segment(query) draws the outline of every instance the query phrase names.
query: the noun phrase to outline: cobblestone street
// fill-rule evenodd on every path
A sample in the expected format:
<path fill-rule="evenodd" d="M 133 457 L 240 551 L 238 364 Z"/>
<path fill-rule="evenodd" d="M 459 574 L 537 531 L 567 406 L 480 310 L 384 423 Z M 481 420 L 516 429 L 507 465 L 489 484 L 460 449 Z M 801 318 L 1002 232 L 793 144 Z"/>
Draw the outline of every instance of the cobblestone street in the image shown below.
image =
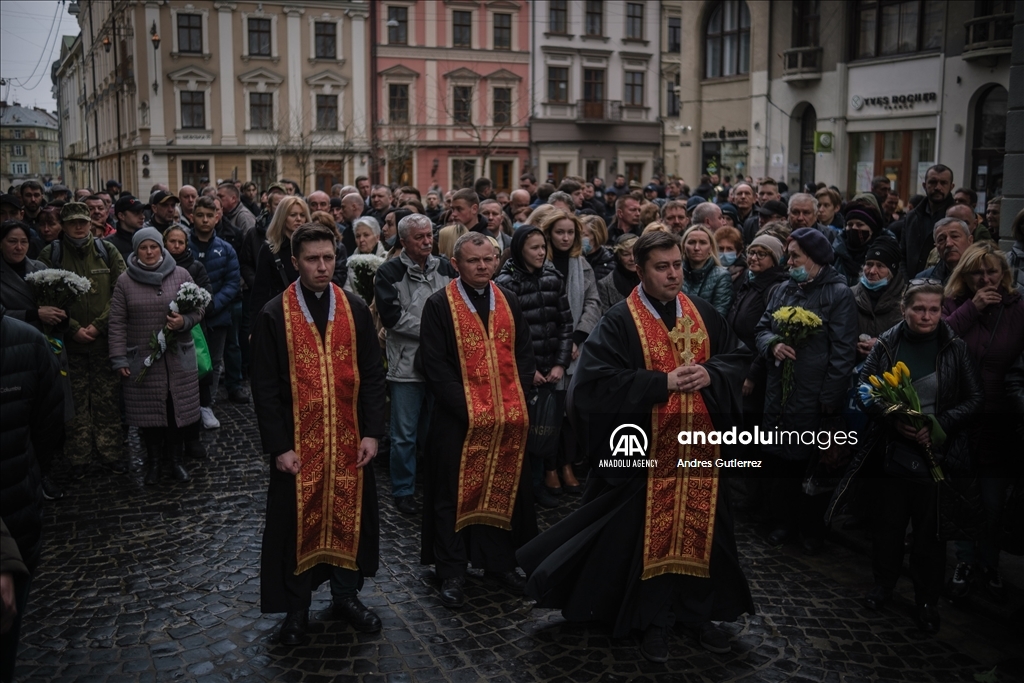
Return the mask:
<path fill-rule="evenodd" d="M 68 496 L 47 506 L 44 559 L 32 585 L 17 672 L 18 681 L 421 681 L 845 681 L 973 681 L 1003 662 L 988 681 L 1014 681 L 1011 658 L 1020 656 L 1020 627 L 941 603 L 942 631 L 933 639 L 916 630 L 907 579 L 895 606 L 880 613 L 870 612 L 859 600 L 872 584 L 868 557 L 831 542 L 823 556 L 809 559 L 795 550 L 766 547 L 748 523 L 738 527 L 739 550 L 759 613 L 723 627 L 733 634 L 731 654 L 715 656 L 702 650 L 691 636 L 677 629 L 667 665 L 648 664 L 639 653 L 639 636 L 615 641 L 604 628 L 565 624 L 558 612 L 538 609 L 471 577 L 466 607 L 455 613 L 440 605 L 431 569 L 419 565 L 419 520 L 394 512 L 384 463 L 377 461 L 381 519 L 381 569 L 362 591 L 362 598 L 384 620 L 382 634 L 360 634 L 330 617 L 327 585 L 314 595 L 309 644 L 292 650 L 275 642 L 281 616 L 259 613 L 259 560 L 267 473 L 250 407 L 221 403 L 217 410 L 224 428 L 204 434 L 209 460 L 192 466 L 191 484 L 143 487 L 140 454 L 135 451 L 129 476 L 96 475 L 81 482 L 64 481 Z M 562 508 L 542 513 L 542 529 L 566 514 L 574 499 L 565 497 Z M 1008 583 L 1020 587 L 1021 576 L 1007 572 Z"/>

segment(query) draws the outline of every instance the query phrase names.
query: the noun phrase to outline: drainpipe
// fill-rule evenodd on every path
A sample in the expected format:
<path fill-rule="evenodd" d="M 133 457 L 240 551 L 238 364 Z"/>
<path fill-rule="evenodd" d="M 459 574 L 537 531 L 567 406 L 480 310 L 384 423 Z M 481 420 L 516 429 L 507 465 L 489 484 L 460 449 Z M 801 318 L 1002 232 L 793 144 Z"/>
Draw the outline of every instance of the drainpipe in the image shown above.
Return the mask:
<path fill-rule="evenodd" d="M 369 4 L 370 18 L 370 71 L 371 79 L 370 96 L 371 100 L 370 115 L 370 164 L 369 173 L 372 185 L 379 183 L 379 172 L 377 156 L 377 125 L 379 113 L 378 92 L 378 67 L 377 60 L 378 54 L 377 50 L 378 42 L 378 3 L 372 0 Z"/>
<path fill-rule="evenodd" d="M 94 125 L 94 136 L 96 153 L 92 163 L 93 185 L 98 187 L 102 184 L 102 180 L 99 176 L 98 166 L 99 162 L 100 148 L 98 121 L 98 109 L 95 102 L 93 103 Z M 94 97 L 98 97 L 97 88 L 95 60 L 95 36 L 92 12 L 92 4 L 90 1 L 89 7 L 90 49 L 92 82 Z"/>

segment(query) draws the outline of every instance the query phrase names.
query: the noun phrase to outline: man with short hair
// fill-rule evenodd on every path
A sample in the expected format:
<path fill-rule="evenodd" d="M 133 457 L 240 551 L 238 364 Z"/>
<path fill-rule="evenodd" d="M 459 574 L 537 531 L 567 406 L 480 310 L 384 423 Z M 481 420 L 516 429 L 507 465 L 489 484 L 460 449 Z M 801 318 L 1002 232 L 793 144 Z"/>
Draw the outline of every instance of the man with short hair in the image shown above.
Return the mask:
<path fill-rule="evenodd" d="M 818 221 L 818 202 L 814 196 L 806 193 L 794 193 L 789 200 L 788 207 L 789 211 L 788 218 L 790 229 L 795 230 L 802 228 L 813 228 L 819 231 L 831 243 L 842 233 L 831 226 L 825 226 Z"/>
<path fill-rule="evenodd" d="M 360 196 L 368 207 L 369 205 L 369 198 L 371 190 L 371 184 L 369 178 L 365 176 L 358 176 L 355 180 L 355 186 Z"/>
<path fill-rule="evenodd" d="M 350 194 L 358 194 L 358 191 L 355 186 L 351 185 L 344 185 L 340 191 L 339 196 L 341 199 Z"/>
<path fill-rule="evenodd" d="M 248 367 L 248 336 L 243 332 L 249 329 L 249 308 L 243 305 L 247 288 L 244 279 L 240 279 L 240 286 L 242 290 L 231 305 L 231 330 L 227 336 L 224 355 L 228 391 L 230 399 L 233 403 L 242 404 L 249 403 L 250 393 L 243 383 Z M 225 182 L 218 186 L 217 195 L 221 206 L 222 216 L 217 226 L 217 236 L 231 245 L 237 255 L 243 250 L 246 235 L 255 228 L 255 218 L 241 202 L 241 193 L 233 182 Z"/>
<path fill-rule="evenodd" d="M 232 227 L 239 235 L 243 236 L 255 226 L 255 217 L 241 202 L 241 194 L 236 186 L 230 182 L 219 184 L 217 191 L 217 196 L 220 201 L 223 214 L 222 220 Z"/>
<path fill-rule="evenodd" d="M 41 210 L 45 205 L 45 201 L 42 184 L 34 180 L 26 180 L 20 185 L 18 189 L 22 204 L 23 210 L 23 221 L 34 229 Z"/>
<path fill-rule="evenodd" d="M 922 201 L 900 221 L 896 221 L 891 228 L 893 232 L 900 235 L 900 242 L 903 259 L 900 269 L 906 268 L 905 272 L 912 273 L 920 272 L 926 268 L 928 254 L 935 245 L 933 236 L 935 224 L 945 216 L 946 211 L 954 204 L 952 194 L 954 177 L 951 169 L 941 164 L 936 164 L 927 169 L 923 186 L 927 198 Z"/>
<path fill-rule="evenodd" d="M 582 186 L 570 179 L 564 179 L 558 187 L 558 191 L 567 194 L 571 197 L 571 209 L 570 213 L 577 213 L 583 206 L 584 195 Z M 552 203 L 550 199 L 549 197 L 549 203 Z"/>
<path fill-rule="evenodd" d="M 66 308 L 68 326 L 64 338 L 69 364 L 69 378 L 76 412 L 69 426 L 65 450 L 74 477 L 79 480 L 87 475 L 90 464 L 99 464 L 119 475 L 129 471 L 124 456 L 120 409 L 120 378 L 110 367 L 107 336 L 110 306 L 115 282 L 127 268 L 119 251 L 107 241 L 95 238 L 91 233 L 91 211 L 84 203 L 71 202 L 61 208 L 62 236 L 43 249 L 39 259 L 49 267 L 71 271 L 90 280 L 91 290 L 72 301 Z"/>
<path fill-rule="evenodd" d="M 109 215 L 104 200 L 100 195 L 94 194 L 86 198 L 84 203 L 89 212 L 90 226 L 90 231 L 94 237 L 101 238 L 113 234 L 113 227 L 108 223 Z"/>
<path fill-rule="evenodd" d="M 739 216 L 739 220 L 736 227 L 742 226 L 746 220 L 753 216 L 753 212 L 755 197 L 752 187 L 747 182 L 740 182 L 732 187 L 732 203 L 736 206 Z"/>
<path fill-rule="evenodd" d="M 128 256 L 134 252 L 132 241 L 135 232 L 143 227 L 145 220 L 145 205 L 136 198 L 129 195 L 120 198 L 115 205 L 115 217 L 117 222 L 115 232 L 109 239 L 127 263 Z"/>
<path fill-rule="evenodd" d="M 531 200 L 529 192 L 523 189 L 515 189 L 510 195 L 510 199 L 509 204 L 505 207 L 505 211 L 509 218 L 514 221 L 514 217 L 519 210 L 530 206 Z"/>
<path fill-rule="evenodd" d="M 318 190 L 310 194 L 307 198 L 307 203 L 311 214 L 317 211 L 329 211 L 330 207 L 330 197 L 327 193 Z"/>
<path fill-rule="evenodd" d="M 536 177 L 531 173 L 523 173 L 519 179 L 519 188 L 526 191 L 530 196 L 531 200 L 531 204 L 535 202 L 537 198 L 538 183 Z"/>
<path fill-rule="evenodd" d="M 485 177 L 479 177 L 474 183 L 474 190 L 477 194 L 480 201 L 483 201 L 484 199 L 493 198 L 493 185 L 490 179 Z"/>
<path fill-rule="evenodd" d="M 420 344 L 414 365 L 435 400 L 426 449 L 421 564 L 435 564 L 442 604 L 454 609 L 465 604 L 465 579 L 469 560 L 492 581 L 519 596 L 525 583 L 516 570 L 515 548 L 537 533 L 529 469 L 523 466 L 529 421 L 523 387 L 530 387 L 536 370 L 529 327 L 516 297 L 492 282 L 497 257 L 489 238 L 471 231 L 457 239 L 451 261 L 459 276 L 426 299 L 420 325 Z"/>
<path fill-rule="evenodd" d="M 762 206 L 769 201 L 777 201 L 781 199 L 779 192 L 778 184 L 772 177 L 766 177 L 761 179 L 758 185 L 758 203 Z"/>
<path fill-rule="evenodd" d="M 365 206 L 361 197 L 358 193 L 352 193 L 345 196 L 341 199 L 342 209 L 341 207 L 342 220 L 339 225 L 339 229 L 342 239 L 342 243 L 346 249 L 346 253 L 351 255 L 357 252 L 354 234 L 354 221 L 358 218 L 363 215 Z"/>
<path fill-rule="evenodd" d="M 193 185 L 183 185 L 179 190 L 178 194 L 179 204 L 179 215 L 178 222 L 187 228 L 191 228 L 192 222 L 192 213 L 199 193 Z"/>
<path fill-rule="evenodd" d="M 609 242 L 614 243 L 623 235 L 627 233 L 640 234 L 640 206 L 638 200 L 626 194 L 615 201 L 615 220 L 608 226 Z"/>
<path fill-rule="evenodd" d="M 255 405 L 263 451 L 270 456 L 270 475 L 260 574 L 262 612 L 287 612 L 280 632 L 280 644 L 291 647 L 305 642 L 313 589 L 329 579 L 334 617 L 346 620 L 357 632 L 374 633 L 381 629 L 381 620 L 357 598 L 365 577 L 375 575 L 379 565 L 379 519 L 375 479 L 372 464 L 385 428 L 380 409 L 386 398 L 379 344 L 371 315 L 363 301 L 332 283 L 336 256 L 334 231 L 317 223 L 298 226 L 291 238 L 293 264 L 300 277 L 261 309 L 253 331 Z"/>
<path fill-rule="evenodd" d="M 973 210 L 976 209 L 978 201 L 978 193 L 970 188 L 962 188 L 964 187 L 956 189 L 954 193 L 954 203 L 958 205 L 965 205 Z"/>
<path fill-rule="evenodd" d="M 255 182 L 249 181 L 242 185 L 241 193 L 241 199 L 243 204 L 255 217 L 261 213 L 260 208 L 260 196 L 259 189 Z M 181 200 L 181 195 L 179 191 L 179 197 Z M 182 198 L 182 203 L 184 206 L 184 201 Z"/>
<path fill-rule="evenodd" d="M 390 189 L 384 185 L 374 185 L 369 196 L 369 207 L 365 209 L 362 215 L 374 217 L 382 226 L 387 213 L 392 207 L 392 194 Z"/>
<path fill-rule="evenodd" d="M 576 212 L 572 196 L 564 192 L 556 191 L 549 196 L 547 203 L 569 214 L 574 215 Z"/>
<path fill-rule="evenodd" d="M 891 180 L 886 176 L 880 175 L 872 178 L 870 188 L 871 194 L 875 196 L 880 208 L 885 202 L 891 187 Z"/>
<path fill-rule="evenodd" d="M 712 234 L 722 227 L 726 224 L 720 207 L 714 203 L 708 202 L 704 202 L 697 205 L 692 211 L 691 220 L 692 224 L 703 224 L 708 227 Z"/>
<path fill-rule="evenodd" d="M 989 231 L 981 222 L 979 216 L 970 205 L 966 204 L 956 203 L 946 211 L 946 217 L 956 218 L 967 224 L 974 242 L 978 242 L 984 240 L 995 241 Z"/>
<path fill-rule="evenodd" d="M 158 190 L 151 195 L 149 206 L 152 215 L 150 219 L 146 224 L 147 227 L 154 227 L 162 233 L 169 227 L 177 221 L 177 204 L 179 204 L 179 199 L 174 195 L 169 192 L 162 190 Z"/>
<path fill-rule="evenodd" d="M 967 223 L 957 218 L 945 217 L 937 221 L 934 228 L 933 238 L 938 252 L 939 260 L 937 264 L 917 274 L 916 278 L 929 278 L 938 280 L 945 285 L 966 249 L 975 242 Z"/>
<path fill-rule="evenodd" d="M 425 215 L 413 214 L 401 219 L 398 224 L 398 238 L 403 248 L 399 257 L 388 260 L 378 268 L 374 282 L 374 300 L 381 323 L 387 329 L 386 342 L 388 365 L 387 379 L 391 390 L 391 437 L 390 468 L 395 507 L 404 514 L 416 514 L 419 510 L 414 501 L 416 473 L 416 455 L 418 438 L 425 435 L 430 419 L 430 405 L 423 376 L 413 366 L 420 341 L 420 324 L 423 307 L 430 295 L 444 287 L 457 274 L 448 262 L 431 255 L 433 243 L 433 225 Z"/>
<path fill-rule="evenodd" d="M 427 191 L 426 200 L 425 215 L 430 219 L 432 223 L 437 224 L 440 222 L 442 211 L 442 198 L 440 193 L 436 191 Z"/>
<path fill-rule="evenodd" d="M 503 251 L 511 246 L 511 236 L 502 230 L 504 223 L 504 212 L 499 202 L 493 199 L 483 200 L 479 206 L 480 215 L 487 221 L 488 234 L 496 240 Z"/>
<path fill-rule="evenodd" d="M 331 186 L 330 191 L 330 196 L 333 200 L 333 198 L 341 198 L 343 190 L 345 186 L 340 183 L 336 183 Z"/>
<path fill-rule="evenodd" d="M 681 236 L 688 226 L 690 222 L 687 214 L 685 202 L 677 200 L 669 200 L 662 209 L 662 222 L 676 235 Z"/>
<path fill-rule="evenodd" d="M 290 179 L 282 178 L 279 182 L 283 185 L 290 196 L 301 196 L 301 191 L 298 183 Z"/>
<path fill-rule="evenodd" d="M 453 193 L 450 211 L 450 220 L 460 223 L 469 230 L 489 236 L 488 221 L 478 214 L 478 197 L 475 191 L 469 188 L 464 188 Z"/>

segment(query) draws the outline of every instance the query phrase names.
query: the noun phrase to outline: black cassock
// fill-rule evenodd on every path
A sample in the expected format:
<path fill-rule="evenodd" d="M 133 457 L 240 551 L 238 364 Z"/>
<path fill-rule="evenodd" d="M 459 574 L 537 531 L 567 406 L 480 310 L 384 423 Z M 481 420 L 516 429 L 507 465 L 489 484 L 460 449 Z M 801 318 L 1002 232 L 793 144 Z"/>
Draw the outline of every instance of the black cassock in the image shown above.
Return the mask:
<path fill-rule="evenodd" d="M 468 415 L 453 321 L 446 290 L 442 289 L 431 295 L 424 305 L 420 329 L 420 344 L 415 363 L 435 401 L 427 441 L 424 468 L 424 499 L 421 547 L 421 564 L 434 564 L 437 578 L 446 579 L 464 575 L 467 559 L 476 568 L 502 572 L 515 569 L 515 550 L 537 534 L 529 465 L 524 459 L 510 530 L 484 525 L 470 525 L 455 533 L 459 473 L 463 446 L 468 426 Z M 519 377 L 528 398 L 535 369 L 529 326 L 522 314 L 517 297 L 506 289 L 500 288 L 509 304 L 516 330 L 515 353 Z M 487 290 L 481 295 L 467 287 L 467 291 L 486 329 L 489 304 Z"/>
<path fill-rule="evenodd" d="M 309 592 L 330 578 L 331 565 L 321 564 L 296 577 L 296 504 L 294 475 L 279 471 L 274 464 L 274 457 L 295 448 L 291 389 L 282 297 L 278 295 L 265 305 L 254 322 L 251 349 L 251 385 L 263 449 L 270 457 L 270 478 L 261 559 L 261 610 L 265 613 L 293 611 L 309 608 Z M 361 436 L 380 439 L 384 433 L 385 380 L 379 343 L 370 312 L 365 303 L 348 292 L 342 292 L 347 298 L 355 321 L 358 364 L 360 378 L 358 410 Z M 362 516 L 357 562 L 361 576 L 374 576 L 379 565 L 379 513 L 372 460 L 363 470 Z M 299 287 L 322 338 L 326 329 L 329 297 L 326 292 L 320 299 L 304 288 Z"/>
<path fill-rule="evenodd" d="M 638 476 L 614 478 L 614 471 L 603 476 L 592 468 L 580 508 L 519 550 L 516 556 L 528 575 L 527 595 L 537 600 L 540 607 L 560 608 L 569 621 L 599 621 L 611 624 L 616 637 L 626 636 L 632 628 L 646 629 L 649 625 L 670 626 L 675 622 L 693 627 L 710 620 L 732 620 L 754 609 L 746 580 L 739 566 L 725 481 L 720 481 L 708 578 L 667 573 L 642 581 L 647 479 L 645 469 Z M 584 344 L 569 391 L 578 436 L 585 438 L 592 458 L 609 456 L 608 439 L 616 425 L 640 424 L 650 435 L 652 408 L 668 400 L 666 373 L 646 370 L 640 340 L 625 300 L 610 308 Z M 751 355 L 712 306 L 699 298 L 690 298 L 704 322 L 710 342 L 710 359 L 704 363 L 712 384 L 701 392 L 716 429 L 723 432 L 741 424 L 741 387 Z M 667 325 L 674 325 L 675 310 L 673 306 L 661 314 Z M 728 446 L 722 446 L 722 458 L 731 456 Z"/>

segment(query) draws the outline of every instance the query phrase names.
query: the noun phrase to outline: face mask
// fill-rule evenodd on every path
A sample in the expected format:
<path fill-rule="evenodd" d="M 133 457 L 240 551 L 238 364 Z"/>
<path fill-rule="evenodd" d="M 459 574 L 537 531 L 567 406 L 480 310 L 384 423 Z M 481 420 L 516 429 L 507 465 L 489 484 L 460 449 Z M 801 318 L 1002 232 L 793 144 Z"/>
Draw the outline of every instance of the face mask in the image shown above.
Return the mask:
<path fill-rule="evenodd" d="M 584 254 L 590 254 L 592 250 L 591 242 L 588 237 L 582 237 L 582 250 Z"/>
<path fill-rule="evenodd" d="M 520 228 L 524 223 L 517 221 L 513 223 L 513 231 L 514 231 Z"/>
<path fill-rule="evenodd" d="M 733 265 L 737 259 L 737 254 L 734 252 L 723 252 L 719 254 L 719 258 L 721 265 L 727 267 Z"/>
<path fill-rule="evenodd" d="M 847 244 L 854 249 L 858 249 L 866 244 L 870 240 L 864 236 L 862 232 L 855 230 L 848 230 L 844 232 Z"/>
<path fill-rule="evenodd" d="M 861 285 L 867 289 L 872 291 L 876 291 L 887 286 L 889 282 L 888 278 L 884 278 L 873 283 L 868 281 L 865 275 L 861 273 L 859 281 Z"/>
<path fill-rule="evenodd" d="M 789 275 L 792 280 L 799 283 L 806 282 L 808 279 L 808 274 L 806 268 L 803 266 L 798 266 L 790 269 Z"/>

